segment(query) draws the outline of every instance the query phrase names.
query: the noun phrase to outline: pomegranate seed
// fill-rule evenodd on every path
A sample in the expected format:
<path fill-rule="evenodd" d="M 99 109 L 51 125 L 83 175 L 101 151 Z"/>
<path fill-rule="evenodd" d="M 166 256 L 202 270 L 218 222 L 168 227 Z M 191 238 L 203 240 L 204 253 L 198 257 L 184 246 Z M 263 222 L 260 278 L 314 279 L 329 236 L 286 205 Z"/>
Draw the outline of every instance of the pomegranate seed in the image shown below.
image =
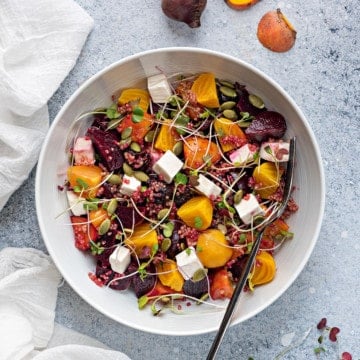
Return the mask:
<path fill-rule="evenodd" d="M 341 360 L 352 360 L 352 355 L 348 352 L 343 352 L 341 356 Z"/>
<path fill-rule="evenodd" d="M 321 330 L 322 329 L 326 326 L 327 320 L 326 318 L 322 318 L 318 324 L 317 325 L 317 329 Z"/>
<path fill-rule="evenodd" d="M 329 335 L 329 339 L 334 342 L 338 341 L 337 340 L 337 336 L 336 338 L 337 335 L 340 331 L 341 330 L 337 327 L 332 327 L 330 330 Z"/>

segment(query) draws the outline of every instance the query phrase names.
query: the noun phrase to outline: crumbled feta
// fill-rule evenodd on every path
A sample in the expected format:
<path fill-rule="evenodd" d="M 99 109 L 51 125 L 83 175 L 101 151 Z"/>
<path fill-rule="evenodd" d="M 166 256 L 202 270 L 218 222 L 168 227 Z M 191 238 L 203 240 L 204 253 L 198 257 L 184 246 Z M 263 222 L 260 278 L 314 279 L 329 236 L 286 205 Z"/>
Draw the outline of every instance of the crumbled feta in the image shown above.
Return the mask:
<path fill-rule="evenodd" d="M 255 196 L 252 194 L 246 194 L 239 203 L 234 206 L 238 214 L 242 221 L 246 224 L 250 224 L 253 220 L 252 220 L 255 216 L 260 215 L 262 216 L 265 215 L 265 212 L 261 207 Z"/>
<path fill-rule="evenodd" d="M 216 197 L 221 194 L 222 190 L 222 189 L 213 182 L 203 175 L 201 173 L 198 177 L 197 182 L 198 180 L 198 185 L 194 186 L 198 191 L 202 193 L 208 197 Z"/>
<path fill-rule="evenodd" d="M 109 259 L 110 264 L 113 271 L 118 273 L 123 274 L 129 265 L 131 260 L 130 251 L 129 249 L 123 246 L 117 246 L 110 256 Z"/>
<path fill-rule="evenodd" d="M 180 171 L 184 164 L 172 151 L 168 150 L 167 150 L 161 158 L 153 165 L 153 169 L 157 174 L 162 176 L 167 183 L 171 183 L 176 174 Z"/>
<path fill-rule="evenodd" d="M 85 136 L 86 137 L 78 137 L 76 140 L 73 150 L 74 161 L 75 165 L 93 165 L 95 162 L 95 154 L 91 139 L 90 138 Z"/>
<path fill-rule="evenodd" d="M 158 103 L 165 103 L 169 100 L 168 99 L 172 94 L 172 92 L 170 86 L 166 77 L 164 74 L 159 74 L 149 77 L 147 80 L 148 85 L 147 87 L 153 102 Z"/>
<path fill-rule="evenodd" d="M 241 147 L 233 152 L 229 156 L 230 159 L 233 164 L 238 164 L 240 165 L 245 164 L 254 160 L 254 155 L 258 152 L 258 148 L 256 145 L 250 144 L 246 144 Z"/>
<path fill-rule="evenodd" d="M 141 187 L 141 183 L 139 180 L 132 176 L 124 175 L 122 181 L 121 188 L 120 186 L 120 191 L 122 194 L 130 196 Z"/>
<path fill-rule="evenodd" d="M 201 262 L 197 256 L 194 247 L 188 247 L 188 248 L 176 255 L 176 261 L 179 272 L 181 273 L 185 280 L 191 279 L 197 270 L 204 269 L 204 268 Z"/>
<path fill-rule="evenodd" d="M 265 142 L 261 144 L 260 153 L 260 157 L 265 160 L 267 161 L 278 162 L 287 162 L 289 159 L 289 142 L 280 141 L 278 142 Z"/>
<path fill-rule="evenodd" d="M 67 191 L 66 193 L 70 209 L 73 214 L 73 215 L 78 216 L 84 215 L 86 214 L 86 210 L 85 210 L 83 205 L 86 200 L 85 198 L 80 197 L 72 191 Z"/>

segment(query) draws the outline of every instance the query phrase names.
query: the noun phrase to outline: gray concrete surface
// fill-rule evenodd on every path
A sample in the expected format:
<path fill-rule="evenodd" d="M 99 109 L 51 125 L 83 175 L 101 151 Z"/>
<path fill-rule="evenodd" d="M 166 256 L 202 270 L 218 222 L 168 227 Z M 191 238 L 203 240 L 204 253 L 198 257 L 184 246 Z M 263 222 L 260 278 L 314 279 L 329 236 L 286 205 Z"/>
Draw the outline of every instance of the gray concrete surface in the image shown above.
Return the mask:
<path fill-rule="evenodd" d="M 54 118 L 63 104 L 83 81 L 107 65 L 128 55 L 154 48 L 170 46 L 196 46 L 220 51 L 243 59 L 266 73 L 281 85 L 300 106 L 314 132 L 320 146 L 325 170 L 327 190 L 325 215 L 320 235 L 314 251 L 304 270 L 290 288 L 275 303 L 253 318 L 229 329 L 219 353 L 218 359 L 246 359 L 264 360 L 273 359 L 290 343 L 301 339 L 306 331 L 312 328 L 307 338 L 301 344 L 285 355 L 282 359 L 316 359 L 314 348 L 319 346 L 316 324 L 323 317 L 327 317 L 330 326 L 337 326 L 341 329 L 338 346 L 325 341 L 319 359 L 338 359 L 342 351 L 351 351 L 354 360 L 360 358 L 359 272 L 360 268 L 359 221 L 359 112 L 360 75 L 359 28 L 360 9 L 358 0 L 278 1 L 264 0 L 246 11 L 238 12 L 227 7 L 224 1 L 209 1 L 202 18 L 202 27 L 192 30 L 184 24 L 170 20 L 163 15 L 158 0 L 97 0 L 76 0 L 95 19 L 95 26 L 86 43 L 75 67 L 49 102 L 50 119 Z M 177 338 L 147 334 L 118 324 L 99 313 L 82 300 L 68 285 L 64 284 L 60 289 L 56 313 L 56 321 L 75 330 L 94 337 L 115 349 L 123 351 L 134 360 L 151 359 L 204 359 L 215 334 Z M 11 198 L 0 215 L 0 248 L 8 246 L 37 248 L 46 251 L 36 220 L 34 193 L 35 168 L 29 178 Z M 297 30 L 296 46 L 290 51 L 282 54 L 272 53 L 261 46 L 256 37 L 257 22 L 264 13 L 277 7 L 281 8 Z"/>

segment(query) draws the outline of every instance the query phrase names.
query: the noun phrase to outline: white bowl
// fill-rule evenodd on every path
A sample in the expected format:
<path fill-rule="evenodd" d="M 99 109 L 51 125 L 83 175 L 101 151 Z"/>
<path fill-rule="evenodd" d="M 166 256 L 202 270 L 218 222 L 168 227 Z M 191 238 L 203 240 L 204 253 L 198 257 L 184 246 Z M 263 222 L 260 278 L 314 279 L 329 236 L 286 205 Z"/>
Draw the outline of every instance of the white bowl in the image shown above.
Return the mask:
<path fill-rule="evenodd" d="M 230 56 L 207 50 L 194 48 L 166 48 L 148 51 L 125 58 L 109 66 L 86 81 L 71 97 L 63 107 L 52 124 L 42 149 L 38 164 L 36 180 L 36 203 L 39 225 L 48 251 L 57 267 L 65 279 L 76 292 L 94 308 L 116 321 L 134 328 L 152 333 L 168 335 L 190 335 L 206 333 L 217 330 L 224 311 L 215 311 L 205 312 L 202 307 L 193 306 L 197 310 L 187 315 L 177 315 L 167 311 L 164 316 L 154 317 L 149 309 L 138 310 L 136 296 L 130 291 L 123 292 L 96 286 L 88 277 L 88 273 L 94 271 L 93 259 L 75 248 L 68 216 L 56 217 L 67 208 L 65 196 L 57 188 L 63 183 L 68 162 L 64 150 L 66 136 L 71 123 L 81 113 L 99 107 L 111 105 L 111 95 L 120 89 L 135 86 L 146 87 L 146 77 L 157 74 L 161 68 L 166 74 L 212 72 L 219 78 L 232 80 L 246 85 L 249 91 L 258 94 L 268 107 L 281 113 L 287 121 L 288 127 L 286 138 L 297 135 L 297 153 L 295 179 L 296 190 L 294 197 L 299 206 L 299 211 L 291 217 L 290 226 L 295 235 L 294 239 L 287 241 L 276 256 L 278 270 L 274 281 L 264 286 L 257 287 L 255 292 L 243 294 L 232 324 L 239 323 L 257 314 L 276 300 L 292 284 L 304 267 L 310 256 L 318 237 L 324 209 L 324 177 L 319 149 L 311 129 L 301 111 L 285 91 L 269 77 L 249 64 Z"/>

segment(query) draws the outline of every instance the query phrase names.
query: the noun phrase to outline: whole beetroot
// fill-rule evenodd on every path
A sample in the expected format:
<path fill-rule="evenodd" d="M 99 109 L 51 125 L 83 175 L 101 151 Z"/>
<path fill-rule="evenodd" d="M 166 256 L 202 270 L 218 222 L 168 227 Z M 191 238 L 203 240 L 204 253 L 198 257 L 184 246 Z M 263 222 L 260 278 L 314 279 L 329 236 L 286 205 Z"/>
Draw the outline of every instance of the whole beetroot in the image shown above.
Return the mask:
<path fill-rule="evenodd" d="M 207 3 L 207 0 L 162 0 L 161 6 L 163 11 L 166 16 L 174 20 L 186 23 L 190 28 L 196 28 L 201 26 L 200 18 L 205 7 Z"/>

